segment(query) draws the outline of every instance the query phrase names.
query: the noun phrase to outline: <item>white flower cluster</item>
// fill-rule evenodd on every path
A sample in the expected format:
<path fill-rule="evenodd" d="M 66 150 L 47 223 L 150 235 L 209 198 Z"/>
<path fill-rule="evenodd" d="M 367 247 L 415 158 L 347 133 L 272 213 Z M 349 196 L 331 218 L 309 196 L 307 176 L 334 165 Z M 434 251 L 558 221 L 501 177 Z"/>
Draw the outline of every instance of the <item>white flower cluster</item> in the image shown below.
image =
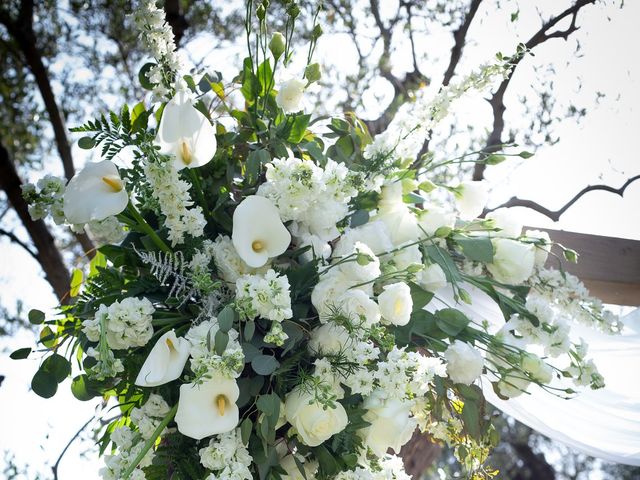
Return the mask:
<path fill-rule="evenodd" d="M 239 277 L 249 274 L 264 274 L 269 268 L 269 264 L 259 268 L 253 268 L 247 265 L 240 257 L 234 247 L 231 238 L 225 235 L 219 235 L 215 240 L 212 246 L 212 253 L 217 270 L 217 272 L 224 281 L 235 284 Z"/>
<path fill-rule="evenodd" d="M 444 354 L 447 374 L 453 382 L 469 385 L 474 382 L 482 373 L 484 365 L 484 359 L 479 351 L 468 344 L 459 340 L 455 340 L 447 349 Z"/>
<path fill-rule="evenodd" d="M 189 194 L 190 183 L 180 179 L 178 172 L 172 162 L 159 163 L 153 162 L 147 162 L 144 167 L 146 178 L 152 188 L 154 197 L 157 201 L 161 212 L 165 217 L 164 224 L 168 230 L 168 238 L 173 246 L 184 242 L 186 234 L 195 237 L 202 237 L 206 222 L 200 205 L 191 208 L 194 203 Z"/>
<path fill-rule="evenodd" d="M 490 64 L 482 66 L 478 72 L 474 72 L 456 82 L 452 82 L 448 87 L 444 87 L 434 95 L 424 93 L 418 96 L 416 102 L 404 108 L 399 112 L 386 130 L 376 136 L 374 140 L 365 150 L 365 157 L 370 158 L 381 158 L 390 157 L 402 159 L 415 158 L 423 144 L 424 140 L 429 137 L 431 130 L 448 114 L 451 103 L 461 97 L 470 90 L 483 90 L 497 81 L 504 79 L 512 67 L 506 63 L 500 64 Z"/>
<path fill-rule="evenodd" d="M 400 457 L 393 455 L 386 455 L 378 461 L 378 465 L 376 469 L 362 467 L 358 467 L 354 470 L 342 472 L 335 476 L 333 480 L 410 480 L 411 478 L 404 470 L 404 464 Z"/>
<path fill-rule="evenodd" d="M 135 23 L 141 34 L 142 40 L 157 62 L 147 73 L 147 77 L 151 83 L 155 85 L 153 92 L 155 98 L 161 100 L 167 98 L 171 88 L 175 72 L 180 69 L 181 63 L 176 51 L 176 47 L 172 30 L 166 21 L 164 11 L 157 8 L 155 0 L 142 0 L 132 15 Z"/>
<path fill-rule="evenodd" d="M 218 355 L 215 351 L 214 344 L 216 333 L 220 330 L 216 318 L 203 322 L 190 328 L 184 338 L 190 342 L 191 368 L 197 377 L 201 377 L 208 374 L 215 373 L 230 378 L 238 378 L 244 366 L 244 354 L 238 340 L 238 332 L 232 328 L 228 332 L 228 343 L 222 355 Z"/>
<path fill-rule="evenodd" d="M 47 175 L 39 180 L 36 185 L 29 183 L 21 186 L 23 197 L 28 204 L 28 210 L 32 220 L 37 221 L 51 215 L 55 223 L 58 225 L 65 223 L 65 217 L 63 207 L 63 198 L 65 190 L 65 180 L 51 175 Z"/>
<path fill-rule="evenodd" d="M 582 282 L 575 276 L 568 273 L 549 269 L 540 269 L 530 283 L 538 296 L 546 303 L 560 308 L 573 320 L 607 333 L 615 334 L 620 333 L 623 326 L 618 316 L 605 309 L 601 301 L 591 296 Z"/>
<path fill-rule="evenodd" d="M 253 477 L 249 468 L 251 466 L 252 458 L 244 444 L 242 443 L 239 428 L 223 434 L 214 436 L 210 441 L 208 446 L 199 450 L 201 464 L 209 470 L 214 471 L 204 480 L 252 480 Z"/>
<path fill-rule="evenodd" d="M 236 303 L 242 316 L 249 320 L 259 317 L 273 321 L 270 332 L 265 338 L 266 342 L 281 346 L 288 337 L 282 329 L 281 322 L 292 317 L 290 286 L 286 276 L 277 274 L 274 270 L 270 269 L 264 274 L 244 275 L 236 280 Z"/>
<path fill-rule="evenodd" d="M 339 235 L 335 225 L 348 214 L 348 204 L 350 199 L 357 194 L 357 177 L 344 165 L 329 159 L 323 169 L 310 160 L 303 160 L 293 157 L 274 159 L 267 165 L 266 180 L 258 189 L 258 194 L 270 199 L 277 207 L 283 222 L 294 221 L 302 224 L 308 228 L 309 234 L 318 237 L 324 242 L 334 239 Z"/>
<path fill-rule="evenodd" d="M 155 430 L 159 425 L 164 417 L 169 413 L 170 408 L 166 401 L 158 394 L 152 393 L 145 404 L 141 408 L 132 408 L 130 415 L 130 419 L 137 427 L 140 434 L 145 441 L 151 438 Z"/>
<path fill-rule="evenodd" d="M 144 447 L 144 441 L 141 440 L 138 434 L 132 431 L 129 427 L 123 426 L 114 430 L 111 435 L 111 440 L 118 449 L 118 453 L 114 455 L 104 455 L 105 467 L 101 469 L 99 473 L 103 480 L 120 480 L 124 473 Z M 154 456 L 153 449 L 150 449 L 144 456 L 135 469 L 129 477 L 130 480 L 145 480 L 145 475 L 142 468 L 151 465 Z"/>
<path fill-rule="evenodd" d="M 97 349 L 90 346 L 87 350 L 87 356 L 96 359 L 96 364 L 87 370 L 87 374 L 92 378 L 98 380 L 103 380 L 107 378 L 115 377 L 119 373 L 124 372 L 124 365 L 120 359 L 116 359 L 113 351 L 109 349 L 107 345 L 104 345 L 104 348 Z"/>
<path fill-rule="evenodd" d="M 90 341 L 99 342 L 102 328 L 104 330 L 109 348 L 116 350 L 146 345 L 153 335 L 152 316 L 155 310 L 149 300 L 145 298 L 141 299 L 131 297 L 115 302 L 109 306 L 100 305 L 93 319 L 83 321 L 83 331 Z"/>

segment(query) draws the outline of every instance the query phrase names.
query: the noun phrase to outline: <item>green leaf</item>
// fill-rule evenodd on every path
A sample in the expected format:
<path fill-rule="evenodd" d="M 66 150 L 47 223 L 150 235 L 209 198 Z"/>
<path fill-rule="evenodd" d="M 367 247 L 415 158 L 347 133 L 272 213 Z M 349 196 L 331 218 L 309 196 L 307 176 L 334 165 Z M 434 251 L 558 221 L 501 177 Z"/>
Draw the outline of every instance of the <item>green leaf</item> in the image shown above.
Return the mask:
<path fill-rule="evenodd" d="M 253 103 L 255 100 L 260 90 L 260 85 L 253 71 L 252 63 L 250 58 L 245 58 L 243 63 L 242 82 L 242 86 L 240 90 L 245 99 L 249 103 Z"/>
<path fill-rule="evenodd" d="M 95 140 L 91 137 L 86 136 L 88 137 L 83 137 L 78 140 L 78 146 L 82 149 L 88 150 L 93 148 L 95 145 Z"/>
<path fill-rule="evenodd" d="M 68 360 L 64 357 L 56 353 L 55 353 L 45 359 L 41 365 L 40 369 L 45 371 L 53 375 L 57 382 L 60 383 L 66 379 L 70 375 L 71 371 L 71 366 Z"/>
<path fill-rule="evenodd" d="M 71 386 L 71 390 L 74 397 L 81 401 L 87 401 L 99 395 L 91 386 L 91 381 L 86 374 L 82 374 L 75 377 L 72 382 Z"/>
<path fill-rule="evenodd" d="M 311 117 L 312 116 L 308 114 L 304 114 L 295 116 L 293 121 L 291 127 L 287 140 L 291 143 L 296 144 L 300 142 L 304 136 Z"/>
<path fill-rule="evenodd" d="M 319 468 L 321 473 L 323 477 L 332 477 L 340 471 L 340 466 L 334 456 L 326 447 L 322 445 L 311 449 L 313 452 L 319 463 Z"/>
<path fill-rule="evenodd" d="M 229 334 L 221 330 L 218 330 L 215 335 L 214 342 L 214 347 L 216 354 L 222 356 L 228 344 L 229 338 Z"/>
<path fill-rule="evenodd" d="M 226 305 L 223 309 L 219 314 L 217 318 L 220 331 L 227 333 L 233 326 L 235 318 L 235 311 L 231 305 Z"/>
<path fill-rule="evenodd" d="M 464 254 L 469 260 L 492 264 L 494 255 L 493 246 L 489 237 L 466 237 L 457 235 L 453 237 L 454 241 L 462 248 Z"/>
<path fill-rule="evenodd" d="M 241 439 L 244 445 L 248 445 L 249 439 L 253 429 L 253 425 L 252 421 L 248 418 L 246 418 L 241 424 L 240 430 L 241 432 Z"/>
<path fill-rule="evenodd" d="M 45 347 L 49 348 L 53 348 L 57 343 L 56 335 L 49 326 L 45 326 L 40 334 L 40 341 Z"/>
<path fill-rule="evenodd" d="M 414 282 L 410 282 L 409 285 L 412 299 L 413 303 L 413 307 L 412 311 L 415 312 L 421 310 L 430 302 L 434 295 L 433 293 L 425 290 Z"/>
<path fill-rule="evenodd" d="M 369 211 L 361 209 L 356 211 L 351 215 L 350 223 L 351 229 L 365 224 L 369 221 L 370 216 Z"/>
<path fill-rule="evenodd" d="M 260 64 L 258 68 L 257 73 L 258 80 L 260 84 L 260 95 L 266 96 L 274 86 L 274 82 L 272 82 L 272 71 L 269 58 L 261 64 Z"/>
<path fill-rule="evenodd" d="M 448 252 L 442 248 L 436 245 L 428 245 L 425 250 L 429 258 L 443 269 L 448 283 L 452 283 L 455 284 L 461 280 L 459 272 L 456 266 Z"/>
<path fill-rule="evenodd" d="M 280 399 L 275 393 L 260 395 L 257 400 L 256 405 L 259 411 L 263 412 L 267 416 L 271 417 L 271 421 L 275 424 L 279 416 L 280 410 Z"/>
<path fill-rule="evenodd" d="M 474 439 L 479 440 L 481 436 L 480 419 L 478 404 L 474 401 L 467 400 L 464 404 L 462 414 L 462 419 L 463 419 L 466 432 Z"/>
<path fill-rule="evenodd" d="M 272 374 L 280 365 L 274 356 L 266 355 L 262 354 L 252 358 L 251 365 L 254 371 L 260 375 L 266 376 Z"/>
<path fill-rule="evenodd" d="M 54 396 L 57 391 L 58 386 L 58 382 L 53 374 L 41 369 L 37 371 L 32 380 L 31 385 L 32 390 L 38 395 L 43 398 L 50 398 Z"/>
<path fill-rule="evenodd" d="M 36 309 L 33 309 L 29 311 L 28 315 L 28 319 L 31 324 L 36 325 L 41 324 L 44 322 L 45 318 L 45 314 L 41 311 Z"/>
<path fill-rule="evenodd" d="M 10 358 L 14 360 L 27 359 L 30 353 L 31 353 L 32 349 L 28 347 L 24 348 L 21 348 L 14 351 L 10 354 Z"/>
<path fill-rule="evenodd" d="M 97 274 L 99 268 L 106 268 L 107 264 L 107 260 L 105 255 L 99 251 L 97 251 L 93 258 L 90 262 L 88 278 L 91 278 Z"/>
<path fill-rule="evenodd" d="M 444 332 L 453 337 L 456 336 L 469 324 L 470 320 L 465 314 L 458 310 L 451 308 L 445 308 L 447 309 L 442 309 L 435 312 L 437 326 Z"/>
<path fill-rule="evenodd" d="M 142 87 L 147 90 L 153 90 L 154 87 L 155 89 L 155 85 L 148 79 L 147 74 L 156 64 L 150 62 L 143 65 L 140 70 L 138 74 L 138 79 Z"/>
<path fill-rule="evenodd" d="M 70 296 L 75 297 L 79 294 L 83 281 L 83 274 L 82 270 L 78 269 L 73 269 L 70 285 Z"/>
<path fill-rule="evenodd" d="M 253 321 L 247 321 L 244 328 L 244 336 L 247 341 L 249 341 L 252 339 L 255 332 L 255 322 Z"/>
<path fill-rule="evenodd" d="M 246 167 L 246 177 L 247 181 L 251 184 L 255 183 L 258 179 L 262 170 L 263 166 L 268 163 L 271 159 L 270 155 L 268 151 L 264 149 L 258 149 L 250 152 L 247 158 Z"/>

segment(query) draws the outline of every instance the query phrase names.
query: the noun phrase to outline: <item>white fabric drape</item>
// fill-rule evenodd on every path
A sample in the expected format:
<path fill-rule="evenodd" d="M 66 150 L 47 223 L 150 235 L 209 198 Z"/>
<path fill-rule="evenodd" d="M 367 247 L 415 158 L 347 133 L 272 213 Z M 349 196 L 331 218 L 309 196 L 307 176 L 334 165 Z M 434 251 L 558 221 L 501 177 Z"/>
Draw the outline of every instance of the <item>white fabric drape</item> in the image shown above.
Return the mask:
<path fill-rule="evenodd" d="M 576 340 L 582 337 L 589 344 L 589 354 L 605 379 L 606 388 L 594 391 L 587 388 L 575 398 L 567 400 L 555 396 L 534 385 L 529 388 L 528 393 L 504 402 L 496 396 L 487 380 L 483 382 L 483 389 L 487 400 L 502 411 L 541 433 L 589 455 L 614 462 L 640 466 L 640 308 L 623 317 L 625 327 L 621 335 L 609 335 L 578 325 L 572 326 L 572 335 Z M 473 305 L 455 304 L 447 292 L 438 292 L 439 300 L 432 301 L 429 310 L 444 308 L 443 300 L 449 305 L 462 310 L 473 319 L 487 319 L 497 328 L 505 322 L 498 307 L 489 297 L 476 290 L 472 292 Z"/>

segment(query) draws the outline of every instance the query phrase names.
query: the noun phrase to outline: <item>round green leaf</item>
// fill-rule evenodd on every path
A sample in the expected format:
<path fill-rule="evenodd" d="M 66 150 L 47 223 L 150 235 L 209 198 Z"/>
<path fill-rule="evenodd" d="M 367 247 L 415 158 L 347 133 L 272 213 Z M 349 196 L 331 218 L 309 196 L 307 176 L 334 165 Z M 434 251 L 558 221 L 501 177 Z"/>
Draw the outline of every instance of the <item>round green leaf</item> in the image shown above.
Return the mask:
<path fill-rule="evenodd" d="M 83 137 L 79 139 L 78 144 L 79 147 L 87 150 L 92 149 L 95 145 L 95 141 L 93 138 L 89 137 Z"/>
<path fill-rule="evenodd" d="M 143 65 L 140 70 L 138 74 L 138 78 L 142 87 L 147 90 L 152 90 L 155 86 L 155 84 L 151 83 L 146 74 L 156 65 L 150 62 Z"/>
<path fill-rule="evenodd" d="M 25 348 L 21 348 L 17 350 L 16 350 L 10 354 L 10 358 L 14 360 L 26 359 L 33 349 L 27 347 Z"/>
<path fill-rule="evenodd" d="M 29 311 L 28 315 L 28 319 L 30 323 L 35 325 L 43 323 L 45 319 L 45 315 L 42 311 L 35 309 L 33 309 Z"/>
<path fill-rule="evenodd" d="M 32 390 L 38 395 L 44 398 L 50 398 L 54 396 L 57 390 L 58 386 L 58 382 L 53 374 L 42 369 L 41 369 L 36 372 L 33 378 L 31 384 Z"/>
<path fill-rule="evenodd" d="M 41 370 L 44 370 L 53 375 L 58 383 L 60 383 L 66 379 L 70 375 L 71 371 L 71 366 L 68 360 L 62 356 L 58 354 L 54 353 L 54 354 L 45 359 L 41 367 Z"/>
<path fill-rule="evenodd" d="M 98 395 L 90 386 L 90 380 L 87 375 L 83 374 L 75 377 L 72 382 L 71 386 L 71 390 L 74 397 L 81 401 L 87 401 L 93 398 Z"/>
<path fill-rule="evenodd" d="M 279 362 L 273 356 L 265 355 L 258 355 L 252 359 L 251 364 L 254 371 L 260 375 L 266 376 L 272 374 L 279 366 Z"/>
<path fill-rule="evenodd" d="M 40 340 L 43 345 L 48 348 L 52 348 L 56 345 L 57 341 L 56 336 L 53 331 L 49 326 L 45 326 L 40 334 Z"/>

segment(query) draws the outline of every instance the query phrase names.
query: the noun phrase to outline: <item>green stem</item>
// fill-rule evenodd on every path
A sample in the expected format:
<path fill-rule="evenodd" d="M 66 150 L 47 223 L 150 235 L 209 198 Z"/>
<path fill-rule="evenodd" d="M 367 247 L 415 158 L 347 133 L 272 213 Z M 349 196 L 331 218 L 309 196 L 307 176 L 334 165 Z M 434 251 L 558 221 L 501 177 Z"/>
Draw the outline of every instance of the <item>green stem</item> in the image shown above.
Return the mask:
<path fill-rule="evenodd" d="M 201 206 L 206 218 L 211 218 L 209 210 L 203 190 L 199 173 L 193 168 L 187 168 L 188 172 L 197 195 Z"/>
<path fill-rule="evenodd" d="M 142 460 L 146 454 L 152 447 L 155 443 L 171 420 L 173 419 L 177 411 L 178 405 L 177 403 L 169 412 L 155 430 L 150 438 L 145 443 L 142 449 L 135 458 L 124 473 L 122 477 L 123 480 L 127 480 Z"/>
<path fill-rule="evenodd" d="M 152 227 L 150 226 L 131 202 L 129 202 L 128 209 L 131 214 L 138 224 L 142 231 L 148 235 L 152 240 L 158 248 L 166 253 L 172 253 L 171 249 L 167 245 L 158 235 Z"/>

